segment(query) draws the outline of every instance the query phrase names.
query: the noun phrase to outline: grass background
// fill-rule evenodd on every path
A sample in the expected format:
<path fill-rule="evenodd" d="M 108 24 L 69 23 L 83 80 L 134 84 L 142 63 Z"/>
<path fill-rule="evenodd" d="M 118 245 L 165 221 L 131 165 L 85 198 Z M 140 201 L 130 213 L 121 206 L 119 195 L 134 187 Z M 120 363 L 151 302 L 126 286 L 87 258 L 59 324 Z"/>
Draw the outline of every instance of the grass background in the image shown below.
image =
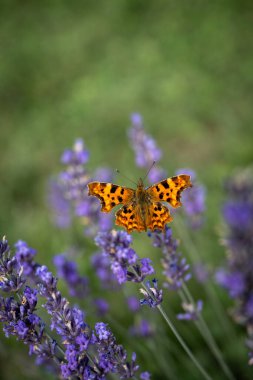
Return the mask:
<path fill-rule="evenodd" d="M 52 255 L 66 249 L 70 238 L 50 224 L 50 213 L 46 202 L 48 178 L 60 169 L 59 158 L 64 149 L 71 146 L 76 137 L 82 137 L 91 153 L 90 169 L 100 166 L 118 167 L 126 175 L 136 178 L 144 174 L 135 167 L 133 154 L 126 136 L 130 113 L 137 111 L 143 115 L 148 133 L 153 135 L 164 152 L 161 164 L 172 175 L 178 167 L 192 167 L 207 188 L 207 224 L 195 239 L 199 250 L 210 266 L 220 265 L 224 259 L 224 251 L 219 245 L 217 232 L 220 227 L 220 205 L 225 196 L 221 182 L 238 168 L 251 165 L 253 157 L 253 114 L 252 110 L 253 76 L 252 24 L 253 10 L 252 2 L 244 0 L 184 1 L 143 0 L 79 1 L 1 1 L 0 24 L 1 57 L 0 62 L 0 111 L 1 115 L 0 188 L 1 209 L 0 216 L 0 232 L 7 235 L 11 244 L 20 238 L 38 249 L 38 261 L 50 264 Z M 215 311 L 207 306 L 205 312 L 218 341 L 239 379 L 249 379 L 253 371 L 247 368 L 247 354 L 244 346 L 242 329 L 235 330 L 236 340 L 230 339 L 230 344 L 226 344 L 215 318 Z M 21 343 L 2 339 L 0 347 L 2 379 L 13 379 L 13 365 L 5 360 L 12 354 L 18 366 L 17 374 L 22 378 L 42 378 L 44 370 L 34 368 Z M 223 379 L 222 374 L 214 369 L 209 354 L 204 352 L 202 344 L 187 326 L 179 326 L 216 379 Z M 174 353 L 175 370 L 180 379 L 195 379 L 198 375 L 180 350 Z M 154 353 L 151 346 L 149 355 L 140 356 L 146 369 L 148 363 L 155 373 L 154 379 L 165 378 L 165 370 L 149 360 Z M 145 251 L 143 236 L 134 235 L 140 255 Z M 124 325 L 124 313 L 117 314 L 118 304 L 114 303 L 115 317 Z M 230 303 L 222 291 L 220 297 L 226 308 Z M 166 347 L 160 347 L 160 357 L 166 358 Z M 133 350 L 138 350 L 128 342 L 123 342 Z M 151 344 L 159 345 L 159 338 Z"/>

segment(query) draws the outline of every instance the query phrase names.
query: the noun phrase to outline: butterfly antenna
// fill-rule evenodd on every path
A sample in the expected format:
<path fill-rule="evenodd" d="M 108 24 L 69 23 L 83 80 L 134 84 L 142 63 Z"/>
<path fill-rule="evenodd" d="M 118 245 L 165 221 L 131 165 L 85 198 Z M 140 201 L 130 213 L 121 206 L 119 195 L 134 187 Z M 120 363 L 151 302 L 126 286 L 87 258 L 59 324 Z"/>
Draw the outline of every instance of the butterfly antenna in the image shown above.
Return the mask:
<path fill-rule="evenodd" d="M 123 177 L 125 178 L 137 186 L 137 183 L 136 182 L 132 180 L 128 177 L 122 174 L 119 170 L 119 169 L 114 170 Z"/>
<path fill-rule="evenodd" d="M 156 161 L 153 161 L 152 165 L 151 165 L 146 174 L 144 178 L 143 177 L 143 182 L 147 177 L 148 175 L 155 165 L 156 163 Z"/>

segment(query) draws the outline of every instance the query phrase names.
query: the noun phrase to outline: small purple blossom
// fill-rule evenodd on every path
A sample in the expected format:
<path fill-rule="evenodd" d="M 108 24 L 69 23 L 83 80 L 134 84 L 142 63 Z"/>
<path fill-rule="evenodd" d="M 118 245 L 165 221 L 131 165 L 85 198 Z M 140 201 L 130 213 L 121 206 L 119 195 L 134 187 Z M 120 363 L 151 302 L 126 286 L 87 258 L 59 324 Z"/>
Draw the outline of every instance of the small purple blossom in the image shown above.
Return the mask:
<path fill-rule="evenodd" d="M 141 305 L 147 305 L 151 307 L 152 308 L 154 308 L 161 304 L 161 303 L 163 299 L 163 294 L 162 289 L 158 289 L 158 281 L 155 279 L 152 280 L 152 285 L 149 281 L 147 282 L 146 283 L 146 288 L 141 288 L 140 291 L 144 297 L 144 298 L 140 300 Z"/>
<path fill-rule="evenodd" d="M 107 324 L 103 323 L 104 322 L 100 322 L 95 325 L 95 330 L 96 334 L 100 340 L 106 340 L 110 337 L 111 333 L 110 332 L 107 328 Z"/>
<path fill-rule="evenodd" d="M 141 373 L 140 378 L 142 380 L 151 380 L 151 376 L 149 372 L 146 371 L 146 372 Z"/>
<path fill-rule="evenodd" d="M 198 319 L 203 307 L 203 302 L 200 300 L 199 300 L 195 303 L 197 304 L 187 303 L 183 302 L 182 306 L 184 310 L 184 313 L 181 313 L 177 315 L 177 319 L 182 320 L 196 320 Z"/>
<path fill-rule="evenodd" d="M 62 155 L 61 160 L 62 163 L 66 165 L 82 165 L 87 163 L 89 159 L 89 153 L 87 149 L 85 148 L 83 140 L 80 138 L 75 141 L 73 150 L 71 149 L 66 149 Z"/>
<path fill-rule="evenodd" d="M 5 292 L 11 292 L 15 293 L 17 291 L 22 287 L 26 280 L 23 278 L 23 266 L 19 264 L 16 257 L 11 257 L 10 252 L 10 248 L 7 240 L 4 236 L 1 242 L 0 240 L 0 289 Z"/>
<path fill-rule="evenodd" d="M 118 284 L 117 280 L 115 276 L 112 272 L 110 262 L 110 257 L 105 255 L 100 252 L 96 252 L 91 258 L 91 263 L 96 273 L 96 274 L 100 281 L 103 287 L 112 289 L 116 287 Z"/>
<path fill-rule="evenodd" d="M 54 265 L 56 266 L 57 270 L 58 277 L 64 280 L 68 286 L 69 291 L 70 295 L 81 298 L 87 294 L 88 290 L 88 280 L 86 277 L 82 276 L 78 273 L 77 266 L 76 262 L 68 260 L 63 253 L 54 257 Z"/>
<path fill-rule="evenodd" d="M 253 216 L 253 204 L 250 203 L 246 201 L 240 201 L 240 200 L 235 203 L 234 201 L 230 201 L 226 202 L 223 208 L 223 216 L 226 222 L 229 226 L 229 227 L 240 230 L 248 230 L 253 227 L 252 214 Z"/>
<path fill-rule="evenodd" d="M 239 297 L 243 295 L 245 290 L 245 286 L 246 286 L 244 277 L 242 273 L 238 271 L 232 272 L 226 272 L 224 269 L 220 268 L 220 269 L 216 271 L 215 276 L 216 282 L 228 290 L 230 297 L 235 298 Z"/>
<path fill-rule="evenodd" d="M 34 258 L 36 254 L 36 250 L 30 247 L 29 247 L 27 243 L 21 240 L 19 240 L 15 245 L 16 250 L 15 252 L 15 256 L 18 262 L 23 268 L 24 275 L 28 275 L 32 274 L 34 270 L 33 263 Z"/>
<path fill-rule="evenodd" d="M 94 300 L 95 308 L 96 306 L 97 314 L 100 316 L 104 316 L 108 313 L 109 309 L 109 305 L 107 301 L 106 300 L 101 298 L 98 298 Z"/>
<path fill-rule="evenodd" d="M 144 276 L 146 276 L 150 275 L 154 273 L 154 269 L 151 264 L 152 263 L 151 259 L 147 258 L 142 258 L 144 259 L 140 259 L 140 261 L 141 271 Z"/>
<path fill-rule="evenodd" d="M 128 307 L 131 311 L 136 312 L 140 309 L 140 303 L 138 298 L 134 296 L 131 296 L 127 298 L 127 301 Z"/>
<path fill-rule="evenodd" d="M 24 298 L 26 302 L 28 302 L 30 310 L 34 310 L 37 304 L 37 293 L 38 293 L 37 289 L 33 289 L 28 286 L 26 286 L 24 292 Z"/>

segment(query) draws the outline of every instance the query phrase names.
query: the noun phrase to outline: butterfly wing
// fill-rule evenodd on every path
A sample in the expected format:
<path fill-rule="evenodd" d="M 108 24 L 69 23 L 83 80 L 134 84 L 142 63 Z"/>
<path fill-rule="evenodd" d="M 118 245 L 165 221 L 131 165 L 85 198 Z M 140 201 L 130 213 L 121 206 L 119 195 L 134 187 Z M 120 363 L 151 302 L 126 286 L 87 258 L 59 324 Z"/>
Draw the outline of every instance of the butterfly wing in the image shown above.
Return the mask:
<path fill-rule="evenodd" d="M 100 200 L 101 204 L 101 211 L 106 212 L 110 212 L 113 207 L 119 204 L 125 204 L 130 202 L 133 197 L 135 192 L 133 189 L 120 186 L 110 183 L 96 182 L 92 182 L 87 185 L 89 190 L 88 195 L 96 196 Z"/>
<path fill-rule="evenodd" d="M 187 188 L 192 186 L 189 175 L 180 175 L 165 179 L 162 181 L 149 187 L 146 190 L 150 197 L 152 202 L 163 201 L 168 202 L 172 206 L 176 208 L 177 207 L 181 206 L 180 197 L 183 190 Z"/>
<path fill-rule="evenodd" d="M 141 217 L 139 207 L 133 202 L 120 208 L 116 213 L 116 219 L 115 223 L 120 226 L 124 227 L 127 231 L 128 232 L 133 232 L 131 231 L 136 230 L 139 232 L 146 230 L 143 220 Z"/>
<path fill-rule="evenodd" d="M 173 219 L 169 212 L 168 208 L 159 202 L 155 202 L 157 203 L 151 203 L 148 207 L 147 228 L 148 228 L 153 231 L 156 230 L 162 230 L 165 228 L 165 224 L 171 222 Z"/>

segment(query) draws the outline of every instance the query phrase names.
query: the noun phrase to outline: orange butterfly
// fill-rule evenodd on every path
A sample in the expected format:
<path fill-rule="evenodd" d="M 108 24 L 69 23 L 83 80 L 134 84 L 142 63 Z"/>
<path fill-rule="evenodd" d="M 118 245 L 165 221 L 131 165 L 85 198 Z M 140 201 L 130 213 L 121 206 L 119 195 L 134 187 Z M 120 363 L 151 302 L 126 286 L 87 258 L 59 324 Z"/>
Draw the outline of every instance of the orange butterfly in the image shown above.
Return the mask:
<path fill-rule="evenodd" d="M 120 186 L 110 183 L 96 182 L 92 182 L 88 184 L 89 191 L 88 195 L 97 196 L 101 202 L 101 211 L 106 212 L 110 212 L 112 208 L 119 204 L 124 204 L 116 213 L 116 224 L 123 227 L 129 232 L 136 230 L 139 232 L 149 229 L 154 230 L 163 230 L 166 223 L 171 222 L 173 219 L 170 214 L 168 207 L 159 202 L 163 201 L 167 202 L 175 208 L 181 206 L 180 197 L 182 191 L 187 188 L 192 186 L 189 175 L 180 175 L 165 179 L 145 189 L 142 179 L 139 180 L 136 190 L 129 188 Z"/>

